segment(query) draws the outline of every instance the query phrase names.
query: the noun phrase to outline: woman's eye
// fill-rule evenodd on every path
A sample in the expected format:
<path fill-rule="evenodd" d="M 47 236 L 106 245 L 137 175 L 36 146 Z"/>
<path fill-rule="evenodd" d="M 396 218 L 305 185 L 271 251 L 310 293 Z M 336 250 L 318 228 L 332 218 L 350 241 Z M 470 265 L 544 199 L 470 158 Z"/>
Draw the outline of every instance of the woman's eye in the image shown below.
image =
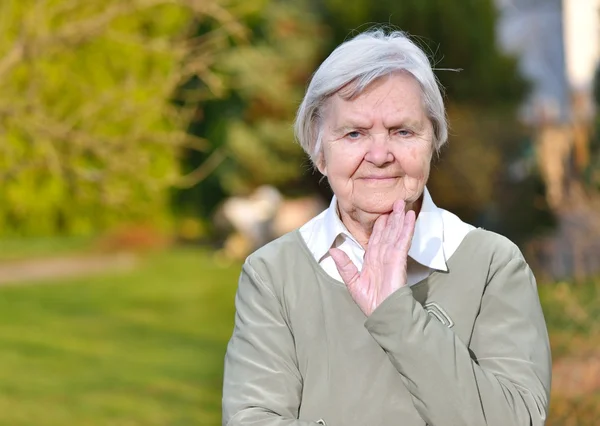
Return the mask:
<path fill-rule="evenodd" d="M 351 139 L 356 139 L 360 137 L 361 136 L 360 132 L 356 131 L 352 131 L 347 134 L 347 137 Z"/>
<path fill-rule="evenodd" d="M 405 129 L 400 129 L 396 131 L 396 134 L 400 136 L 411 136 L 412 134 L 413 133 L 409 130 Z"/>

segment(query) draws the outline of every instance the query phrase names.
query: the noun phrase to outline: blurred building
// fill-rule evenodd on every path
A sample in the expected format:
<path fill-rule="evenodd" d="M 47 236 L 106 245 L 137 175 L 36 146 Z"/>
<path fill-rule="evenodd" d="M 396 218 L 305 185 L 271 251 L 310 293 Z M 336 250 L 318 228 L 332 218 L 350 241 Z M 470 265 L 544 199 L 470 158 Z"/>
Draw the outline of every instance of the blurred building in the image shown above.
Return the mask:
<path fill-rule="evenodd" d="M 499 11 L 498 39 L 502 48 L 518 58 L 520 71 L 532 83 L 532 89 L 521 110 L 521 118 L 532 127 L 535 162 L 544 183 L 546 201 L 557 221 L 556 229 L 549 235 L 531 242 L 527 250 L 531 261 L 552 280 L 573 277 L 579 279 L 600 273 L 600 218 L 597 213 L 600 208 L 600 196 L 586 188 L 584 176 L 590 162 L 594 112 L 594 82 L 600 54 L 600 0 L 495 0 Z"/>
<path fill-rule="evenodd" d="M 526 122 L 535 123 L 539 120 L 566 121 L 573 117 L 573 98 L 585 98 L 586 108 L 591 106 L 590 99 L 595 71 L 599 60 L 600 26 L 600 0 L 496 0 L 499 13 L 498 38 L 503 49 L 519 58 L 519 66 L 522 73 L 531 81 L 533 90 L 522 109 L 522 116 Z"/>

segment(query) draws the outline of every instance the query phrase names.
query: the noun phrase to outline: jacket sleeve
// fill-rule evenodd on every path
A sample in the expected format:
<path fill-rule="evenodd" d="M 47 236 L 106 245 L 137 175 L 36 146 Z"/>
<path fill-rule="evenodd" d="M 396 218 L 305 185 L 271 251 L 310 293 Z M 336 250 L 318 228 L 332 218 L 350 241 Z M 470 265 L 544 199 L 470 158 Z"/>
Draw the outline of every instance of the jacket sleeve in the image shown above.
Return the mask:
<path fill-rule="evenodd" d="M 228 344 L 225 361 L 222 409 L 222 424 L 229 426 L 251 425 L 256 426 L 310 426 L 318 424 L 297 419 L 301 401 L 302 381 L 297 365 L 293 335 L 285 319 L 282 306 L 273 292 L 247 261 L 243 266 L 236 297 L 236 312 L 234 332 Z"/>
<path fill-rule="evenodd" d="M 426 423 L 431 426 L 454 425 L 482 426 L 542 426 L 547 416 L 551 378 L 551 363 L 548 336 L 533 274 L 523 258 L 513 258 L 490 278 L 481 301 L 480 311 L 475 323 L 470 346 L 466 346 L 453 331 L 434 318 L 414 299 L 410 288 L 401 288 L 382 303 L 367 320 L 365 325 L 373 337 L 386 352 L 403 379 L 413 398 L 413 403 Z"/>

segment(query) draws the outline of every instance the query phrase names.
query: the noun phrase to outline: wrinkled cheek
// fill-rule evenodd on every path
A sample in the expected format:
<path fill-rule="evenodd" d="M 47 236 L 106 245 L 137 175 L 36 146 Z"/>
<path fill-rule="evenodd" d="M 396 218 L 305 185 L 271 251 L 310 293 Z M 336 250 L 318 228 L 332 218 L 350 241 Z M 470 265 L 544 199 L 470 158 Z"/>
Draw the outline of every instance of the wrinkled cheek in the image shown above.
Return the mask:
<path fill-rule="evenodd" d="M 345 151 L 335 152 L 330 152 L 326 159 L 330 177 L 333 177 L 342 180 L 350 180 L 354 175 L 360 166 L 362 157 L 361 156 L 361 152 L 354 152 L 350 149 Z"/>
<path fill-rule="evenodd" d="M 417 200 L 420 196 L 425 184 L 424 180 L 415 178 L 405 177 L 403 180 L 404 186 L 404 190 L 405 196 L 404 194 L 405 201 L 412 202 Z"/>
<path fill-rule="evenodd" d="M 334 159 L 328 165 L 327 170 L 328 172 L 327 179 L 330 186 L 333 191 L 339 198 L 348 196 L 353 190 L 353 169 L 350 165 L 338 160 L 337 164 Z"/>
<path fill-rule="evenodd" d="M 425 185 L 429 176 L 430 166 L 428 161 L 424 161 L 424 162 L 416 166 L 411 170 L 408 168 L 405 169 L 406 174 L 403 180 L 405 185 L 406 192 L 419 192 L 419 196 L 421 191 Z"/>

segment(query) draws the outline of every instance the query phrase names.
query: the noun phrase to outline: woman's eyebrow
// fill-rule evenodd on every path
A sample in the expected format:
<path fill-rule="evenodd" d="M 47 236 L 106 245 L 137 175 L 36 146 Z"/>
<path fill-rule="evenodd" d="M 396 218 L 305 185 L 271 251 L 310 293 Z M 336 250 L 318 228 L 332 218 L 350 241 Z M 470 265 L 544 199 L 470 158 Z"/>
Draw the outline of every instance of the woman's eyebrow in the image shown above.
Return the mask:
<path fill-rule="evenodd" d="M 424 121 L 422 120 L 411 118 L 404 118 L 406 119 L 394 120 L 390 125 L 386 126 L 389 129 L 396 129 L 400 128 L 407 127 L 415 129 L 419 129 L 423 127 L 424 125 Z"/>
<path fill-rule="evenodd" d="M 362 130 L 369 129 L 373 126 L 365 122 L 360 122 L 348 121 L 334 128 L 333 129 L 332 131 L 337 134 L 342 133 L 346 133 L 353 130 Z"/>
<path fill-rule="evenodd" d="M 358 120 L 348 120 L 339 125 L 332 128 L 332 133 L 336 135 L 343 135 L 351 131 L 358 130 L 368 130 L 373 126 L 366 122 L 361 122 Z M 395 129 L 407 127 L 414 129 L 421 129 L 424 125 L 424 121 L 417 118 L 409 117 L 401 117 L 403 118 L 394 119 L 389 125 L 385 125 L 387 129 Z"/>
<path fill-rule="evenodd" d="M 353 130 L 357 129 L 357 127 L 344 125 L 345 126 L 340 126 L 332 130 L 332 133 L 336 135 L 342 135 L 347 133 Z"/>

